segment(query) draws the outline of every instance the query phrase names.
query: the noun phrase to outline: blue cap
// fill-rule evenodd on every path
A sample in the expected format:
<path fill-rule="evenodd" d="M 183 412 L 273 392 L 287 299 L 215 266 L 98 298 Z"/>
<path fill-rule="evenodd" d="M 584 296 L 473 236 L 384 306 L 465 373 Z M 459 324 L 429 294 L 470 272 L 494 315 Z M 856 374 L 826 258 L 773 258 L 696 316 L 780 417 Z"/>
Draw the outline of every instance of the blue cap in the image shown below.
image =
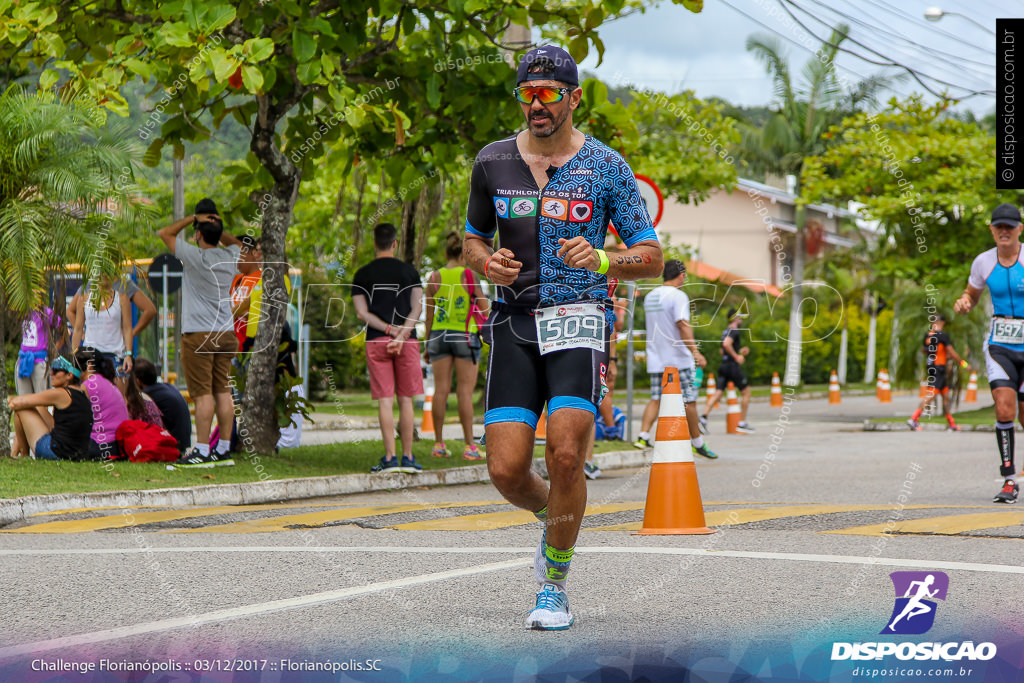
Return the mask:
<path fill-rule="evenodd" d="M 577 64 L 568 52 L 551 44 L 530 50 L 521 59 L 518 67 L 517 78 L 517 84 L 535 80 L 553 80 L 563 82 L 575 86 L 579 83 Z M 547 63 L 547 68 L 533 73 L 529 72 L 531 65 L 538 61 Z"/>

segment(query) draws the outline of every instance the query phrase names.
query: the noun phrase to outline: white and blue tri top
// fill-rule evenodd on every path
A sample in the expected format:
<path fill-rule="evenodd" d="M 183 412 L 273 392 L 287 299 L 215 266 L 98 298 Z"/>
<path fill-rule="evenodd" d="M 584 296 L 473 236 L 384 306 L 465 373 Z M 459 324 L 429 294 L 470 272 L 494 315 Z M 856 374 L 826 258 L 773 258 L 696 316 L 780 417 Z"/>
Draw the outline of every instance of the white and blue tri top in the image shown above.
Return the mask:
<path fill-rule="evenodd" d="M 1019 249 L 1017 261 L 1008 267 L 1000 265 L 995 247 L 976 257 L 972 264 L 968 282 L 971 287 L 980 290 L 989 289 L 993 307 L 993 314 L 997 317 L 1024 319 L 1024 248 Z M 987 343 L 1002 346 L 1015 351 L 1024 351 L 1024 344 L 1014 344 L 992 341 L 991 331 Z"/>

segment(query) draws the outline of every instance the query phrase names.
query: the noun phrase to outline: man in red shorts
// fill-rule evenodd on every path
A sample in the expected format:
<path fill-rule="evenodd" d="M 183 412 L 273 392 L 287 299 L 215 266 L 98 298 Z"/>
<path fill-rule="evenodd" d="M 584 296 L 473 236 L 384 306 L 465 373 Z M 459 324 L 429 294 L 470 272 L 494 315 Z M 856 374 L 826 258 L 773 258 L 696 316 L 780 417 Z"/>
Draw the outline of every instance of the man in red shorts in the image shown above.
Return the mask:
<path fill-rule="evenodd" d="M 416 473 L 423 469 L 412 454 L 414 427 L 413 396 L 423 394 L 423 380 L 420 364 L 419 344 L 416 338 L 415 325 L 421 313 L 423 288 L 419 275 L 412 266 L 393 257 L 397 246 L 397 229 L 390 223 L 381 223 L 374 227 L 375 259 L 355 273 L 353 285 L 353 299 L 357 315 L 366 325 L 366 352 L 371 388 L 371 396 L 378 401 L 380 426 L 385 452 L 379 463 L 370 470 L 375 473 L 399 472 Z M 397 393 L 399 408 L 399 431 L 403 455 L 400 460 L 396 456 L 394 430 L 393 404 Z"/>

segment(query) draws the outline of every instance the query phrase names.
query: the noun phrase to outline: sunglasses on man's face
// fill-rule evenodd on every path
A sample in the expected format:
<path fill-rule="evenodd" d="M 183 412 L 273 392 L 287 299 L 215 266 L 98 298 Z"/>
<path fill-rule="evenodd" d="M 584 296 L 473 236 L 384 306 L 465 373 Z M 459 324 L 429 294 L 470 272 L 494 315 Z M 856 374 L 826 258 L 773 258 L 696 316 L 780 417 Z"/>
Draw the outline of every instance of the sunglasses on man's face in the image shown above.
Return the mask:
<path fill-rule="evenodd" d="M 518 101 L 523 104 L 532 104 L 535 97 L 543 104 L 549 104 L 559 102 L 569 93 L 571 89 L 563 87 L 559 88 L 547 86 L 525 86 L 514 88 L 513 93 Z"/>

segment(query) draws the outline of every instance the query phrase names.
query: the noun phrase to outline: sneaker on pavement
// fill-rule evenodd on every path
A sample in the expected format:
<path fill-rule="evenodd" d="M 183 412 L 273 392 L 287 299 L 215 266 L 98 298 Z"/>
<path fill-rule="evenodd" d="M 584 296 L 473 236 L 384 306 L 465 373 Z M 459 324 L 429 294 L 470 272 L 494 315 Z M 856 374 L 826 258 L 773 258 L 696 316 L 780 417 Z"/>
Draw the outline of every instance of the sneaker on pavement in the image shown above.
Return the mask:
<path fill-rule="evenodd" d="M 918 421 L 912 418 L 905 422 L 912 431 L 921 431 L 922 427 Z"/>
<path fill-rule="evenodd" d="M 709 449 L 706 443 L 700 447 L 692 447 L 693 452 L 703 457 L 710 459 L 717 459 L 718 455 Z"/>
<path fill-rule="evenodd" d="M 960 425 L 956 424 L 957 423 L 947 424 L 947 431 L 959 432 L 962 430 L 961 429 Z"/>
<path fill-rule="evenodd" d="M 993 501 L 995 503 L 1013 504 L 1017 502 L 1019 490 L 1019 485 L 1015 482 L 1007 480 L 1000 492 L 994 496 Z"/>
<path fill-rule="evenodd" d="M 588 461 L 584 463 L 584 471 L 586 478 L 591 479 L 595 479 L 599 477 L 601 473 L 601 471 L 595 462 Z"/>
<path fill-rule="evenodd" d="M 371 473 L 377 473 L 400 472 L 398 459 L 393 457 L 389 459 L 385 456 L 380 459 L 379 463 L 371 468 Z"/>
<path fill-rule="evenodd" d="M 701 433 L 705 435 L 709 434 L 709 424 L 707 416 L 700 415 L 699 418 L 699 428 Z"/>
<path fill-rule="evenodd" d="M 480 452 L 476 444 L 472 444 L 465 446 L 462 459 L 477 461 L 485 460 L 485 455 Z"/>
<path fill-rule="evenodd" d="M 211 468 L 215 467 L 217 463 L 216 456 L 211 452 L 206 455 L 202 455 L 197 447 L 193 449 L 173 463 L 176 469 L 191 468 Z"/>
<path fill-rule="evenodd" d="M 421 472 L 423 468 L 416 460 L 414 456 L 403 456 L 401 458 L 401 463 L 397 469 L 400 472 L 415 474 Z"/>
<path fill-rule="evenodd" d="M 545 583 L 537 594 L 535 607 L 529 614 L 526 620 L 526 627 L 530 629 L 545 630 L 566 630 L 574 623 L 574 618 L 569 610 L 568 597 L 564 590 L 552 583 Z"/>
<path fill-rule="evenodd" d="M 652 444 L 649 439 L 638 437 L 636 441 L 634 441 L 633 446 L 639 449 L 645 449 L 652 448 Z"/>
<path fill-rule="evenodd" d="M 748 423 L 744 421 L 739 423 L 736 428 L 738 432 L 746 434 L 754 433 L 755 429 Z"/>

